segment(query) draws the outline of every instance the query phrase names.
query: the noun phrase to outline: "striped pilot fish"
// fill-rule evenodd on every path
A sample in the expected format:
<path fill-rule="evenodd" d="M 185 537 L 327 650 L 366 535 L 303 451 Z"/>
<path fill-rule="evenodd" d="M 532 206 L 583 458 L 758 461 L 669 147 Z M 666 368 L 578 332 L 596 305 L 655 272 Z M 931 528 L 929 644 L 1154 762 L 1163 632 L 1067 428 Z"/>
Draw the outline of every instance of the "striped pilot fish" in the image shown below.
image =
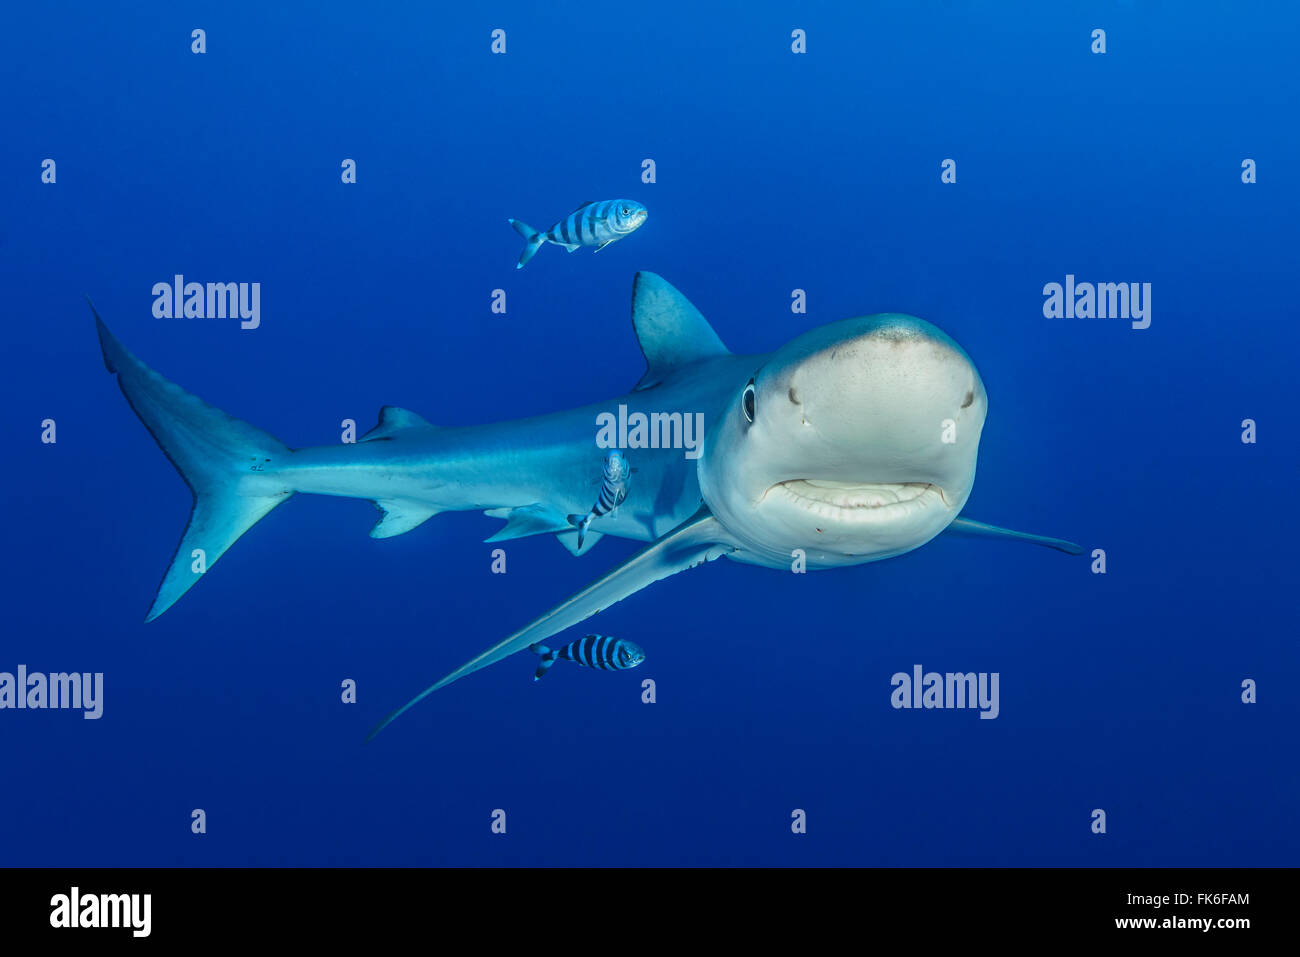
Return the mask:
<path fill-rule="evenodd" d="M 597 251 L 635 231 L 646 219 L 648 211 L 643 205 L 631 200 L 618 199 L 585 203 L 544 232 L 539 232 L 520 220 L 510 219 L 510 224 L 526 241 L 516 268 L 523 268 L 545 242 L 549 242 L 563 246 L 572 253 L 581 246 L 594 246 Z"/>
<path fill-rule="evenodd" d="M 617 450 L 611 450 L 607 455 L 603 465 L 603 479 L 599 498 L 588 513 L 568 515 L 568 521 L 578 529 L 578 548 L 581 550 L 587 529 L 592 520 L 603 516 L 615 510 L 627 497 L 630 485 L 631 469 L 625 457 Z"/>
<path fill-rule="evenodd" d="M 631 669 L 641 664 L 646 659 L 643 650 L 634 643 L 612 637 L 591 634 L 557 650 L 550 650 L 544 645 L 535 643 L 529 649 L 540 656 L 539 666 L 534 676 L 535 681 L 543 678 L 556 660 L 566 660 L 575 662 L 580 666 L 610 671 Z"/>

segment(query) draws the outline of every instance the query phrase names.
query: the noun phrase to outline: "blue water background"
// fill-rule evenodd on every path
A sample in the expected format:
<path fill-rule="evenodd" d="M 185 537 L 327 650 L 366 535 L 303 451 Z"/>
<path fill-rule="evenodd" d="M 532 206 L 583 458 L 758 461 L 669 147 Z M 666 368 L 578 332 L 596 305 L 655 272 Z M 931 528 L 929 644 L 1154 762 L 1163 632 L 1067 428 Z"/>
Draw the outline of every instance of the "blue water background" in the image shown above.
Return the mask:
<path fill-rule="evenodd" d="M 1296 361 L 1295 224 L 1299 203 L 1295 6 L 1173 3 L 7 5 L 0 19 L 0 259 L 7 360 L 0 387 L 6 509 L 0 670 L 103 671 L 106 714 L 0 711 L 0 863 L 102 865 L 566 864 L 1245 865 L 1296 863 Z M 1010 543 L 944 537 L 896 561 L 803 576 L 721 562 L 665 582 L 600 615 L 594 628 L 639 642 L 650 657 L 636 673 L 606 676 L 563 665 L 536 687 L 523 655 L 437 693 L 366 747 L 365 729 L 410 695 L 634 552 L 636 544 L 610 539 L 576 560 L 548 536 L 508 544 L 508 574 L 490 575 L 490 518 L 445 513 L 398 539 L 371 541 L 369 502 L 299 496 L 255 528 L 167 615 L 141 622 L 186 519 L 191 496 L 104 372 L 84 294 L 128 347 L 169 378 L 295 447 L 336 442 L 345 417 L 368 429 L 384 403 L 456 426 L 562 409 L 626 392 L 644 368 L 627 316 L 634 271 L 658 271 L 694 301 L 734 352 L 766 352 L 816 324 L 883 310 L 915 313 L 946 329 L 977 362 L 991 401 L 969 516 L 1105 549 L 1107 574 L 1091 575 L 1088 559 Z M 597 255 L 546 248 L 520 273 L 510 216 L 544 227 L 584 200 L 625 196 L 650 207 L 645 228 Z M 1001 715 L 891 709 L 890 675 L 914 666 L 1000 673 Z M 151 287 L 178 272 L 195 281 L 261 281 L 263 325 L 153 318 Z M 1153 324 L 1044 319 L 1042 286 L 1077 278 L 1152 283 Z M 43 418 L 57 420 L 57 445 L 39 443 Z M 359 703 L 340 703 L 342 679 L 357 680 Z M 1258 444 L 1240 442 L 1242 419 L 1258 421 Z M 791 314 L 792 289 L 807 290 L 808 314 Z M 208 833 L 190 833 L 191 809 L 207 811 Z M 808 54 L 790 52 L 792 29 L 807 30 Z M 39 182 L 43 158 L 57 160 L 57 184 Z M 358 183 L 340 183 L 342 159 L 357 160 Z M 496 27 L 507 30 L 507 55 L 488 52 Z M 189 52 L 194 27 L 207 30 L 207 54 Z M 1242 159 L 1258 162 L 1258 184 L 1240 182 Z M 958 183 L 939 182 L 943 159 L 957 160 Z M 1107 834 L 1090 833 L 1092 809 L 1107 811 Z M 1259 682 L 1258 704 L 1240 702 L 1245 678 Z M 1107 30 L 1107 53 L 1090 53 L 1092 29 Z M 640 703 L 644 677 L 657 681 L 657 704 Z M 790 832 L 793 809 L 807 811 L 807 835 Z M 506 316 L 489 311 L 495 288 L 508 293 Z M 642 159 L 656 160 L 657 183 L 641 183 Z M 507 811 L 507 834 L 489 830 L 496 808 Z"/>

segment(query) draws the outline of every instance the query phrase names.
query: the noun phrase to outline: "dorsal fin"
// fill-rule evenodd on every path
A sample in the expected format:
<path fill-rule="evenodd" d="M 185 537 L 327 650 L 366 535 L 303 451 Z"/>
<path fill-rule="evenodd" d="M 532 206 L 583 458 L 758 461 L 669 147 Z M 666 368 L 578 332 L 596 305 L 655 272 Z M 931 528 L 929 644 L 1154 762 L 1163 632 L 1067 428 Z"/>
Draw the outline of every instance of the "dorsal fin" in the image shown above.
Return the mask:
<path fill-rule="evenodd" d="M 588 206 L 592 205 L 596 201 L 583 201 L 580 205 L 573 210 L 567 215 L 572 215 L 572 213 L 576 212 Z"/>
<path fill-rule="evenodd" d="M 412 428 L 437 428 L 420 416 L 408 410 L 392 406 L 385 406 L 381 408 L 377 425 L 361 437 L 360 441 L 370 441 L 382 439 L 390 439 L 397 433 Z"/>
<path fill-rule="evenodd" d="M 728 351 L 703 315 L 674 287 L 655 273 L 642 271 L 635 275 L 632 299 L 632 319 L 635 333 L 647 364 L 647 370 L 635 389 L 646 389 L 659 383 L 676 368 L 711 357 L 729 355 Z"/>

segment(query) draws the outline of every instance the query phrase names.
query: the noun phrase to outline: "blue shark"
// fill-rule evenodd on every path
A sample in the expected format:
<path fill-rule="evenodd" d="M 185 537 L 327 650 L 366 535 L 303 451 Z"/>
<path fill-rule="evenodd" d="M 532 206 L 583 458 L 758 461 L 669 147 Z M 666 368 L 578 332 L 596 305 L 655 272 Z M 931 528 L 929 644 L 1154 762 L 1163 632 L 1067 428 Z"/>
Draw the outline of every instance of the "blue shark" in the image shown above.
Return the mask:
<path fill-rule="evenodd" d="M 769 568 L 829 569 L 887 559 L 921 547 L 943 531 L 1020 540 L 1080 555 L 1075 543 L 994 526 L 960 515 L 973 488 L 979 442 L 987 411 L 987 393 L 972 360 L 945 332 L 917 317 L 893 312 L 852 318 L 811 329 L 768 355 L 731 354 L 706 319 L 679 291 L 654 273 L 640 272 L 633 283 L 632 322 L 647 370 L 628 394 L 583 407 L 517 420 L 464 427 L 438 426 L 407 410 L 385 405 L 376 426 L 354 443 L 291 449 L 267 432 L 228 415 L 159 375 L 126 350 L 94 314 L 104 359 L 130 405 L 194 493 L 190 519 L 145 620 L 154 620 L 184 595 L 250 527 L 297 493 L 369 499 L 382 512 L 370 535 L 382 539 L 408 532 L 442 511 L 475 510 L 505 522 L 487 542 L 551 533 L 574 555 L 587 554 L 606 534 L 649 543 L 638 553 L 426 688 L 371 729 L 370 738 L 430 693 L 574 626 L 653 583 L 721 557 Z M 593 520 L 582 543 L 568 516 L 588 511 L 601 483 L 597 423 L 623 406 L 629 419 L 641 414 L 659 430 L 650 445 L 626 451 L 638 473 L 621 508 Z M 674 439 L 675 422 L 702 413 L 706 429 L 701 448 L 688 455 Z"/>

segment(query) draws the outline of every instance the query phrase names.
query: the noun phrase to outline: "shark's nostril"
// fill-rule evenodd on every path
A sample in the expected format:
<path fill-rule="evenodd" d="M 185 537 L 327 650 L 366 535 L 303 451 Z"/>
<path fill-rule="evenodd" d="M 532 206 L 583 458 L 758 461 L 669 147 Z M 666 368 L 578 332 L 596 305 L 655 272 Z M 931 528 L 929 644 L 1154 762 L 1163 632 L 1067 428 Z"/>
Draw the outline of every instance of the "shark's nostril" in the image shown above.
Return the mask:
<path fill-rule="evenodd" d="M 973 390 L 969 390 L 967 393 L 963 402 L 961 406 L 962 409 L 969 407 L 973 402 Z"/>

